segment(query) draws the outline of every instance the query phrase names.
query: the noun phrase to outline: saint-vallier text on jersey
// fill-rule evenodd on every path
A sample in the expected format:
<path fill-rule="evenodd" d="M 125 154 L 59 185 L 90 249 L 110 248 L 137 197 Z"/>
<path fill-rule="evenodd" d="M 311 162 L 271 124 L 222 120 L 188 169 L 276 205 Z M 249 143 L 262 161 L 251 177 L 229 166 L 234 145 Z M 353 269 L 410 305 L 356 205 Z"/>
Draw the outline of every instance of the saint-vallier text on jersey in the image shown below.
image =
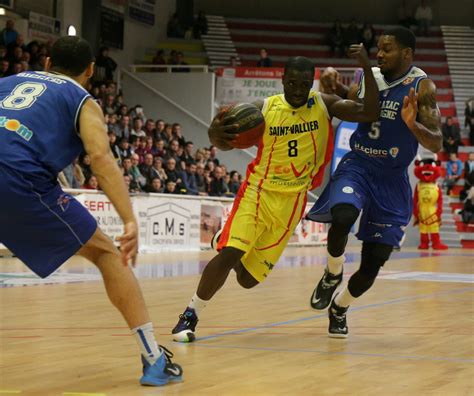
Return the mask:
<path fill-rule="evenodd" d="M 317 120 L 299 124 L 294 124 L 290 126 L 270 126 L 269 129 L 270 133 L 268 134 L 271 136 L 285 136 L 289 134 L 297 134 L 301 133 L 312 132 L 320 128 Z"/>

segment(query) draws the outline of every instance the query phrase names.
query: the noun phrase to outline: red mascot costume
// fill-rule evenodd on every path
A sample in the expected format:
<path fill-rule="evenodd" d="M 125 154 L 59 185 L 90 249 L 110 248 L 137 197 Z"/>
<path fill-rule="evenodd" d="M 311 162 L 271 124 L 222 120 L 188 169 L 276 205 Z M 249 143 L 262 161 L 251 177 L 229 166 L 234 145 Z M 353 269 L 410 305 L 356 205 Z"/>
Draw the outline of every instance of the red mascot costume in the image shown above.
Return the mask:
<path fill-rule="evenodd" d="M 416 186 L 414 198 L 414 216 L 415 218 L 414 225 L 419 224 L 420 236 L 420 242 L 419 249 L 428 249 L 431 235 L 432 248 L 436 250 L 444 250 L 449 248 L 440 241 L 439 228 L 441 224 L 442 205 L 442 191 L 436 181 L 441 175 L 440 162 L 430 158 L 426 158 L 421 160 L 416 160 L 414 173 L 420 181 Z"/>

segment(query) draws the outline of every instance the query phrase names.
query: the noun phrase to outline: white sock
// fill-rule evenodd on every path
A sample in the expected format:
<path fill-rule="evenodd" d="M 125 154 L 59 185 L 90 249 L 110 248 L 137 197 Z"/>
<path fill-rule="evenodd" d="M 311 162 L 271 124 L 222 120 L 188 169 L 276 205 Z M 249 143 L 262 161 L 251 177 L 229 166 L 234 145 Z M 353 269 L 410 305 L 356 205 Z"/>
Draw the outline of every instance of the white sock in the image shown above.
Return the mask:
<path fill-rule="evenodd" d="M 147 361 L 152 365 L 157 361 L 160 356 L 161 356 L 162 352 L 158 346 L 154 335 L 153 324 L 150 322 L 143 325 L 137 327 L 131 330 L 140 348 L 142 354 Z"/>
<path fill-rule="evenodd" d="M 353 297 L 350 293 L 348 289 L 348 288 L 347 284 L 342 291 L 336 296 L 335 301 L 334 299 L 336 305 L 340 307 L 346 308 L 350 306 L 352 302 L 356 300 L 356 297 Z"/>
<path fill-rule="evenodd" d="M 340 256 L 336 257 L 331 256 L 328 252 L 328 258 L 327 265 L 328 269 L 331 274 L 336 275 L 340 274 L 342 271 L 343 265 L 345 261 L 345 256 L 344 254 Z"/>
<path fill-rule="evenodd" d="M 203 300 L 197 296 L 197 293 L 195 293 L 190 302 L 188 306 L 190 308 L 194 309 L 197 316 L 199 317 L 200 312 L 204 309 L 207 304 L 208 301 L 204 300 Z"/>

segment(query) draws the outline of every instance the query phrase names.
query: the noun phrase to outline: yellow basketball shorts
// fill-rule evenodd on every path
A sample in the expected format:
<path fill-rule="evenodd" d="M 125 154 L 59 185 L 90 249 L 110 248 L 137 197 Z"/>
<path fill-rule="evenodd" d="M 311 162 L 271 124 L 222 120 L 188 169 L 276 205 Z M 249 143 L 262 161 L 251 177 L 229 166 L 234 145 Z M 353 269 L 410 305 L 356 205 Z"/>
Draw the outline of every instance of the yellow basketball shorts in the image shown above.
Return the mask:
<path fill-rule="evenodd" d="M 220 236 L 217 248 L 219 251 L 225 247 L 233 247 L 246 252 L 241 261 L 245 268 L 257 281 L 261 282 L 266 278 L 277 262 L 304 213 L 306 205 L 306 192 L 288 194 L 274 191 L 260 190 L 244 182 L 234 202 L 232 210 Z"/>

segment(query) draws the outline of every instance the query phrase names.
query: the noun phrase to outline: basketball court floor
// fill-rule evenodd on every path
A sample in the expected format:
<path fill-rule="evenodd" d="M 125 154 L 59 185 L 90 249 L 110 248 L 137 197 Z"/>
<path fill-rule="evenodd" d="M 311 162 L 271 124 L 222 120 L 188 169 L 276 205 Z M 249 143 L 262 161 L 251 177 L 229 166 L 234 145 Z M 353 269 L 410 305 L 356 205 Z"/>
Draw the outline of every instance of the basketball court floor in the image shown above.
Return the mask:
<path fill-rule="evenodd" d="M 39 280 L 15 259 L 0 258 L 0 394 L 92 396 L 115 395 L 375 395 L 474 395 L 474 250 L 452 250 L 444 252 L 420 252 L 413 248 L 396 253 L 383 269 L 373 288 L 350 308 L 348 319 L 350 337 L 346 340 L 327 338 L 327 311 L 311 311 L 308 299 L 326 264 L 325 248 L 288 248 L 270 277 L 261 285 L 251 290 L 240 289 L 232 273 L 228 282 L 202 313 L 198 327 L 198 341 L 192 344 L 176 344 L 171 341 L 170 331 L 196 289 L 199 276 L 213 252 L 175 253 L 141 256 L 137 271 L 154 323 L 159 342 L 172 350 L 185 371 L 183 382 L 160 388 L 141 387 L 138 383 L 141 371 L 138 347 L 118 313 L 109 303 L 97 271 L 82 259 L 74 258 L 49 279 Z M 358 269 L 359 249 L 351 248 L 347 256 L 345 276 Z"/>

